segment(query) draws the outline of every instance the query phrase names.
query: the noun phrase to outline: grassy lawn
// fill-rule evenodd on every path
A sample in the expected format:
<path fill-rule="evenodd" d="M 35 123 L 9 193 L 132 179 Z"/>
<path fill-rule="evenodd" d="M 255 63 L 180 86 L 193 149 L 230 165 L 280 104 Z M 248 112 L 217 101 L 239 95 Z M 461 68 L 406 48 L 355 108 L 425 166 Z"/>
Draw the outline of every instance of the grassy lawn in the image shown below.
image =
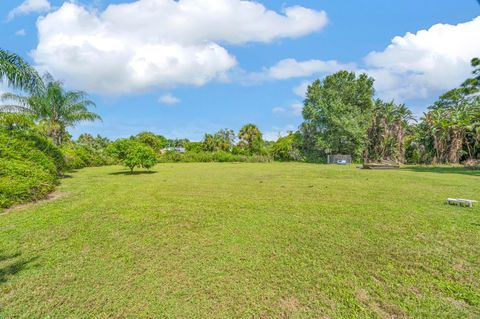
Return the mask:
<path fill-rule="evenodd" d="M 447 196 L 480 199 L 480 171 L 470 171 L 459 168 L 407 168 L 396 171 L 370 171 L 347 167 L 301 164 L 166 164 L 158 165 L 152 174 L 126 175 L 121 167 L 89 168 L 72 173 L 60 186 L 61 198 L 0 215 L 0 317 L 49 318 L 405 318 L 480 318 L 480 208 L 461 208 L 443 204 Z"/>

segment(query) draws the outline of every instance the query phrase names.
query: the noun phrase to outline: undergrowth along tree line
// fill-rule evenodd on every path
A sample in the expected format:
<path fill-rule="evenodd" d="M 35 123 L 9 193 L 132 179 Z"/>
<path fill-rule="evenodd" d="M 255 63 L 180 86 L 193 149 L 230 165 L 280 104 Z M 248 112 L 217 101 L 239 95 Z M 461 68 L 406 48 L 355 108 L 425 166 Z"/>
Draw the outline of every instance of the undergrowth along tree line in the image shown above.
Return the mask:
<path fill-rule="evenodd" d="M 314 82 L 308 87 L 303 110 L 304 121 L 296 132 L 291 132 L 274 142 L 265 141 L 259 128 L 253 124 L 244 125 L 237 133 L 230 129 L 222 129 L 215 133 L 206 134 L 201 142 L 193 142 L 186 139 L 169 139 L 151 132 L 142 132 L 129 138 L 112 141 L 105 137 L 82 134 L 74 141 L 67 129 L 82 121 L 102 120 L 99 116 L 89 109 L 96 107 L 85 92 L 67 90 L 62 83 L 48 74 L 40 76 L 37 71 L 16 54 L 0 49 L 0 81 L 7 84 L 15 92 L 3 94 L 0 98 L 0 207 L 7 207 L 13 204 L 41 198 L 53 190 L 60 176 L 69 169 L 116 164 L 123 164 L 132 172 L 137 168 L 151 169 L 157 162 L 255 162 L 288 161 L 325 162 L 328 155 L 337 154 L 351 154 L 355 162 L 372 162 L 391 161 L 414 164 L 457 164 L 461 162 L 477 166 L 480 156 L 480 58 L 472 59 L 473 75 L 459 87 L 445 93 L 426 111 L 421 119 L 416 120 L 407 106 L 390 101 L 386 102 L 375 98 L 374 80 L 366 74 L 357 75 L 353 72 L 341 71 Z"/>

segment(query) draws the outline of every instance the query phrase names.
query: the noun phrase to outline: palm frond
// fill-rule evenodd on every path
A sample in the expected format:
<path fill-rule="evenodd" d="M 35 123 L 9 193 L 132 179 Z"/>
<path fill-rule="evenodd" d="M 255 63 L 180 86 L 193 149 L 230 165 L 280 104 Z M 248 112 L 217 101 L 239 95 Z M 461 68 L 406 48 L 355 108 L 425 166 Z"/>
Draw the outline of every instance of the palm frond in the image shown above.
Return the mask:
<path fill-rule="evenodd" d="M 34 93 L 38 91 L 43 85 L 42 80 L 37 71 L 19 56 L 6 50 L 0 49 L 0 81 L 6 80 L 7 85 Z"/>

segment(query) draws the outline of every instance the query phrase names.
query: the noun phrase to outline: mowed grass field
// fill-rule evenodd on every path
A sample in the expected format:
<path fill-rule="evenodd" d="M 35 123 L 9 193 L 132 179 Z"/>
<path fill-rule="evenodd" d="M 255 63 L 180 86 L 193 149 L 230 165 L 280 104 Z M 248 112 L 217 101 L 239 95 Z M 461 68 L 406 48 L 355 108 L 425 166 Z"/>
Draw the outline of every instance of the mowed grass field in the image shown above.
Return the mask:
<path fill-rule="evenodd" d="M 370 171 L 347 167 L 291 163 L 255 164 L 213 164 L 164 164 L 156 166 L 153 173 L 129 175 L 120 167 L 93 168 L 81 170 L 62 180 L 60 198 L 5 212 L 0 217 L 0 317 L 18 318 L 480 318 L 480 208 L 461 208 L 443 204 L 447 197 L 480 199 L 480 171 L 471 171 L 460 168 L 406 168 L 394 171 Z"/>

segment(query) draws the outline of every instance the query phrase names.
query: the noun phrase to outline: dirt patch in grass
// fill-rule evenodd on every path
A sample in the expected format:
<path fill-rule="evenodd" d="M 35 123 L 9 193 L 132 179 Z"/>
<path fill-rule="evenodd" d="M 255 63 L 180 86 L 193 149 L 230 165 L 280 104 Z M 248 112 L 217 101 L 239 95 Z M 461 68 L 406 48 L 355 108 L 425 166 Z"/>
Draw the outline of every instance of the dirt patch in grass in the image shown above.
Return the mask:
<path fill-rule="evenodd" d="M 65 193 L 64 193 L 56 191 L 47 195 L 47 197 L 43 199 L 35 201 L 22 204 L 15 205 L 3 211 L 4 212 L 0 211 L 0 215 L 3 215 L 11 213 L 15 211 L 18 211 L 33 207 L 34 206 L 41 203 L 44 203 L 57 200 L 65 196 Z"/>

